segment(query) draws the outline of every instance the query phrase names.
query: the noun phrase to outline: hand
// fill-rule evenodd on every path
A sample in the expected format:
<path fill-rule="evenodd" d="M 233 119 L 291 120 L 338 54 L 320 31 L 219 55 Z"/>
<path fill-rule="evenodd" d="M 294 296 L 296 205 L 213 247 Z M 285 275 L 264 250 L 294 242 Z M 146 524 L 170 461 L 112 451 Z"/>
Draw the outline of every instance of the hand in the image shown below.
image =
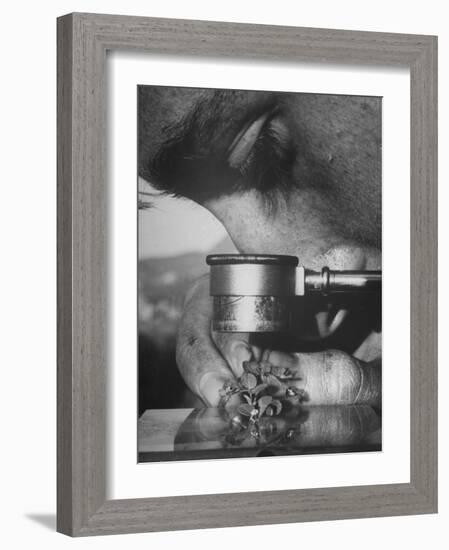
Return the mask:
<path fill-rule="evenodd" d="M 178 367 L 188 387 L 203 400 L 207 406 L 218 406 L 220 399 L 219 391 L 226 384 L 235 385 L 237 378 L 243 374 L 242 362 L 252 359 L 252 351 L 249 345 L 249 333 L 216 333 L 211 331 L 212 307 L 212 299 L 209 295 L 209 275 L 200 278 L 195 284 L 187 295 L 178 333 L 176 356 Z M 228 404 L 235 404 L 235 399 Z"/>
<path fill-rule="evenodd" d="M 311 405 L 345 405 L 360 404 L 378 407 L 381 403 L 381 364 L 379 360 L 368 363 L 359 360 L 339 350 L 328 350 L 317 353 L 289 353 L 265 350 L 264 357 L 274 367 L 280 367 L 288 369 L 292 379 L 287 381 L 289 386 L 293 385 L 300 391 L 304 401 Z"/>
<path fill-rule="evenodd" d="M 280 386 L 277 393 L 281 395 L 286 392 L 288 387 L 294 386 L 299 390 L 303 400 L 312 405 L 368 404 L 374 406 L 380 405 L 381 395 L 381 367 L 380 362 L 367 363 L 356 359 L 341 351 L 332 350 L 316 353 L 288 353 L 251 346 L 248 333 L 218 333 L 211 331 L 212 307 L 212 299 L 209 295 L 209 277 L 205 276 L 198 280 L 187 296 L 178 334 L 177 347 L 177 364 L 186 383 L 192 391 L 202 399 L 207 406 L 218 406 L 220 402 L 220 390 L 227 384 L 234 385 L 243 372 L 242 362 L 252 360 L 265 361 L 276 367 L 282 367 L 288 370 L 290 374 L 284 385 Z M 234 397 L 228 401 L 227 406 L 234 406 L 238 398 Z"/>

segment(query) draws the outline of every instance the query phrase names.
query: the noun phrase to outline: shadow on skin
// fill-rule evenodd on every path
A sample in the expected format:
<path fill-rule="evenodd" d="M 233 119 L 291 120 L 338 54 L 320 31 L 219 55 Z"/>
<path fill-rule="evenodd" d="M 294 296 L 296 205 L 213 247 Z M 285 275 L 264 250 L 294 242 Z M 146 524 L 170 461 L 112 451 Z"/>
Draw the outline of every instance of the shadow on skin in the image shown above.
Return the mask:
<path fill-rule="evenodd" d="M 25 515 L 26 518 L 35 522 L 50 530 L 55 531 L 56 529 L 56 514 L 42 514 L 30 513 Z"/>

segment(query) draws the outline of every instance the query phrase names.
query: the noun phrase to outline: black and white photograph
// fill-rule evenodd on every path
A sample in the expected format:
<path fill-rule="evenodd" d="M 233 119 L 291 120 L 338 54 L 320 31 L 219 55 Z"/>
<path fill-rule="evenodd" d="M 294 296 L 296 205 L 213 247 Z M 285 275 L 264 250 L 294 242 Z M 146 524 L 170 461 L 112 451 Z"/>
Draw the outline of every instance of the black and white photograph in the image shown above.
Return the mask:
<path fill-rule="evenodd" d="M 138 462 L 382 451 L 382 97 L 139 85 L 137 89 L 138 191 L 138 321 Z"/>

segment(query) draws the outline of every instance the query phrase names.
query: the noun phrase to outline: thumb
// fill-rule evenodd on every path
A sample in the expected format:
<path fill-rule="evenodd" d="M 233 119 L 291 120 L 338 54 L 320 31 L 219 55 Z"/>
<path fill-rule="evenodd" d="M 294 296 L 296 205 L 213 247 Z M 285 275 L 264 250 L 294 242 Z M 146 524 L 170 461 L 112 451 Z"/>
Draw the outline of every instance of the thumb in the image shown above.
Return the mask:
<path fill-rule="evenodd" d="M 249 344 L 249 333 L 234 333 L 212 332 L 212 338 L 216 346 L 232 371 L 235 377 L 238 378 L 243 375 L 243 363 L 252 359 L 252 350 Z"/>
<path fill-rule="evenodd" d="M 216 406 L 220 404 L 220 391 L 227 386 L 232 387 L 236 384 L 236 380 L 223 355 L 212 340 L 210 328 L 212 312 L 212 303 L 209 294 L 209 285 L 207 277 L 202 277 L 192 288 L 187 297 L 178 332 L 176 351 L 176 359 L 179 370 L 187 385 L 194 393 L 200 397 L 207 406 Z M 227 347 L 225 352 L 230 353 Z"/>

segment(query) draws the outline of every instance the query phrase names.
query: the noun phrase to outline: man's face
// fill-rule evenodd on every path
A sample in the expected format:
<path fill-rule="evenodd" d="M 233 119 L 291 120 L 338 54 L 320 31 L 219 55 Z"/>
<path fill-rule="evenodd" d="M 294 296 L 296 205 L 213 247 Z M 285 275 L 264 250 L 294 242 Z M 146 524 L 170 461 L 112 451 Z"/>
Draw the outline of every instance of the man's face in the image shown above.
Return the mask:
<path fill-rule="evenodd" d="M 290 254 L 298 256 L 301 265 L 317 270 L 325 265 L 334 269 L 381 269 L 381 98 L 348 96 L 149 87 L 139 87 L 139 174 L 161 189 L 195 200 L 211 211 L 224 225 L 240 253 Z M 316 313 L 318 332 L 326 338 L 338 327 L 334 320 L 339 316 L 327 305 Z"/>

